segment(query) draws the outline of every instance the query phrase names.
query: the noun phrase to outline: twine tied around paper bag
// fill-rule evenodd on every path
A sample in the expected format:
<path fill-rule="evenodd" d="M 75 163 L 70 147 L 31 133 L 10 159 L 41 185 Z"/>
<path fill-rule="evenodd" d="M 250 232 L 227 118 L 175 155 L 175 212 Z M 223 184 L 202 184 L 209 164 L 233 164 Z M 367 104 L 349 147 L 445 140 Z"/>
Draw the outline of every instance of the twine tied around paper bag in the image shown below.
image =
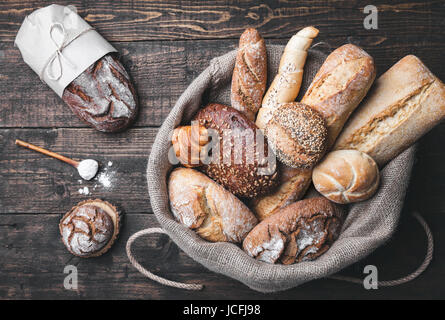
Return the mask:
<path fill-rule="evenodd" d="M 43 78 L 45 70 L 49 79 L 56 81 L 60 79 L 63 73 L 62 68 L 62 64 L 61 59 L 63 59 L 71 68 L 76 69 L 75 65 L 70 62 L 62 53 L 62 50 L 75 40 L 81 36 L 89 31 L 93 30 L 92 26 L 88 28 L 75 35 L 71 40 L 67 41 L 67 34 L 64 27 L 62 23 L 56 22 L 50 25 L 49 34 L 50 38 L 56 48 L 55 52 L 52 54 L 44 65 L 41 72 L 39 76 L 43 82 Z M 53 37 L 52 32 L 54 28 L 58 28 L 61 30 L 63 38 L 59 45 Z M 59 67 L 59 73 L 55 76 L 50 73 L 51 67 L 56 60 Z"/>

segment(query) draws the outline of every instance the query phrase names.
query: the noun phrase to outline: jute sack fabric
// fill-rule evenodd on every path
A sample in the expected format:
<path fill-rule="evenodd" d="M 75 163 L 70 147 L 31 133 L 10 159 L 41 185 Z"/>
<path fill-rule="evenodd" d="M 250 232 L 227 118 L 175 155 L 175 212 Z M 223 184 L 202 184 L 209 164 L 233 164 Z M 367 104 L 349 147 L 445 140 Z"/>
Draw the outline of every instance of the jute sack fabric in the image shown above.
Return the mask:
<path fill-rule="evenodd" d="M 236 55 L 236 49 L 220 57 L 211 60 L 210 64 L 190 85 L 181 96 L 161 127 L 153 145 L 147 168 L 147 181 L 152 209 L 162 228 L 186 254 L 210 270 L 238 280 L 253 289 L 262 292 L 273 292 L 291 288 L 312 280 L 329 276 L 365 257 L 390 238 L 397 226 L 410 176 L 415 152 L 414 148 L 410 148 L 386 165 L 381 172 L 381 185 L 376 195 L 369 200 L 346 207 L 348 215 L 339 238 L 326 253 L 314 261 L 304 262 L 292 265 L 274 265 L 258 261 L 250 257 L 237 245 L 229 243 L 211 243 L 202 239 L 193 231 L 178 223 L 170 212 L 167 188 L 167 179 L 171 166 L 168 156 L 171 145 L 170 139 L 172 130 L 180 124 L 188 124 L 195 112 L 204 105 L 210 102 L 217 102 L 230 105 L 230 83 Z M 327 56 L 316 48 L 310 49 L 300 96 L 304 93 L 313 77 Z M 276 73 L 284 46 L 268 45 L 268 78 L 270 83 Z"/>

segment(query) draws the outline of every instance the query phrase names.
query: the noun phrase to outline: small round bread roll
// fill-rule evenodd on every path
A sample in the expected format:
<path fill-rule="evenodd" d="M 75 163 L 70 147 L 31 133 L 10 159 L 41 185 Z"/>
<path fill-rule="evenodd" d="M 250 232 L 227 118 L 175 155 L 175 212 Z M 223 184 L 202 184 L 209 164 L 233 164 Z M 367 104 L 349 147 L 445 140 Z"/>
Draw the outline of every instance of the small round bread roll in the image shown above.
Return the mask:
<path fill-rule="evenodd" d="M 374 194 L 378 187 L 380 179 L 378 166 L 372 158 L 365 153 L 355 150 L 338 150 L 328 154 L 321 163 L 316 166 L 313 171 L 312 177 L 315 188 L 324 196 L 334 202 L 344 204 L 361 201 L 368 199 Z"/>
<path fill-rule="evenodd" d="M 327 130 L 324 119 L 314 110 L 308 106 L 301 103 L 293 102 L 280 105 L 274 112 L 271 119 L 265 127 L 265 133 L 272 148 L 279 160 L 290 167 L 302 169 L 308 169 L 314 166 L 322 156 L 326 146 L 327 138 Z"/>

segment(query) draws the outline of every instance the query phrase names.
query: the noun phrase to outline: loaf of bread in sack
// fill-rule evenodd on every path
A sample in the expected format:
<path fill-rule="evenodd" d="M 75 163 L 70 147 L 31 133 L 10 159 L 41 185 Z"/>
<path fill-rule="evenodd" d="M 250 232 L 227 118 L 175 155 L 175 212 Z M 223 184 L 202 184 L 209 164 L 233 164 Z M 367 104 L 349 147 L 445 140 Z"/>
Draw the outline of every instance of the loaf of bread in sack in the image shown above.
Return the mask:
<path fill-rule="evenodd" d="M 231 106 L 245 115 L 249 120 L 254 121 L 257 112 L 261 105 L 262 99 L 266 88 L 267 76 L 267 57 L 266 46 L 264 40 L 256 29 L 249 28 L 244 31 L 240 38 L 239 46 L 232 78 L 231 91 Z"/>
<path fill-rule="evenodd" d="M 257 220 L 253 213 L 238 199 L 232 194 L 203 174 L 193 169 L 185 168 L 176 168 L 171 174 L 168 181 L 168 190 L 171 210 L 176 219 L 189 228 L 195 230 L 199 236 L 209 241 L 216 242 L 226 241 L 229 242 L 241 242 L 250 230 L 257 224 Z"/>
<path fill-rule="evenodd" d="M 422 136 L 445 118 L 445 86 L 416 56 L 408 55 L 403 58 L 382 75 L 376 82 L 373 89 L 349 121 L 336 142 L 334 149 L 355 149 L 368 154 L 376 161 L 378 165 L 382 166 L 395 157 L 415 142 Z"/>
<path fill-rule="evenodd" d="M 299 201 L 292 204 L 282 209 L 274 215 L 271 216 L 261 222 L 248 234 L 243 243 L 243 249 L 251 256 L 258 260 L 270 263 L 274 263 L 278 261 L 284 264 L 290 264 L 303 261 L 314 260 L 328 250 L 333 242 L 338 238 L 343 222 L 343 211 L 339 206 L 322 197 L 318 197 Z"/>
<path fill-rule="evenodd" d="M 366 95 L 374 80 L 376 75 L 376 71 L 373 58 L 362 49 L 352 44 L 346 44 L 333 51 L 327 58 L 315 76 L 310 86 L 301 101 L 310 106 L 317 111 L 324 117 L 328 130 L 328 148 L 332 147 L 333 144 L 348 118 Z"/>
<path fill-rule="evenodd" d="M 137 114 L 137 98 L 135 90 L 128 74 L 118 59 L 112 54 L 107 54 L 89 67 L 68 85 L 65 89 L 63 93 L 62 99 L 79 118 L 92 127 L 100 131 L 107 132 L 114 132 L 121 131 L 128 127 L 134 120 Z"/>
<path fill-rule="evenodd" d="M 261 221 L 274 214 L 288 205 L 302 198 L 309 186 L 311 181 L 312 169 L 302 169 L 292 168 L 278 162 L 279 175 L 278 186 L 272 193 L 252 199 L 250 203 L 250 207 L 257 217 Z"/>
<path fill-rule="evenodd" d="M 199 125 L 206 127 L 210 136 L 212 144 L 219 140 L 219 148 L 215 144 L 210 151 L 213 159 L 199 168 L 211 178 L 238 197 L 251 198 L 270 192 L 276 184 L 277 178 L 275 155 L 269 149 L 266 139 L 252 121 L 235 109 L 221 104 L 209 104 L 204 108 L 200 109 L 194 119 L 198 121 Z"/>

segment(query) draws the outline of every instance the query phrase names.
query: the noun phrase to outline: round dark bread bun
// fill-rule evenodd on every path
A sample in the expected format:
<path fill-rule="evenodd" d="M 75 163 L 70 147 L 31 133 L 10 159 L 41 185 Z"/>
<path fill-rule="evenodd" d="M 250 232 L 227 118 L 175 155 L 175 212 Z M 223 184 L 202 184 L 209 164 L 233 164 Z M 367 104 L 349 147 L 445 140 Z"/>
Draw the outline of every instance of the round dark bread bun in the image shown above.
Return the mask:
<path fill-rule="evenodd" d="M 265 133 L 271 147 L 279 160 L 290 167 L 302 169 L 308 169 L 314 166 L 321 158 L 325 150 L 327 143 L 327 129 L 324 120 L 320 114 L 307 105 L 296 102 L 281 104 L 274 112 L 270 120 L 265 127 Z"/>
<path fill-rule="evenodd" d="M 258 260 L 270 263 L 274 263 L 279 261 L 284 264 L 291 264 L 303 261 L 313 260 L 320 256 L 328 250 L 333 242 L 338 238 L 344 219 L 344 214 L 342 208 L 323 197 L 316 197 L 296 202 L 280 210 L 276 213 L 268 217 L 255 227 L 252 230 L 243 241 L 243 249 L 251 256 Z"/>
<path fill-rule="evenodd" d="M 212 130 L 220 141 L 219 150 L 219 157 L 213 153 L 213 160 L 209 163 L 200 168 L 202 171 L 229 191 L 235 195 L 244 198 L 253 198 L 271 192 L 277 181 L 277 175 L 275 157 L 271 151 L 269 151 L 267 141 L 255 124 L 251 121 L 243 114 L 235 109 L 224 105 L 214 103 L 208 105 L 199 111 L 193 120 L 198 120 L 200 125 Z M 263 153 L 258 146 L 260 142 L 264 143 Z M 212 142 L 215 143 L 211 130 L 209 130 Z M 226 133 L 232 137 L 230 139 L 224 138 Z M 273 164 L 269 157 L 273 157 Z M 249 141 L 249 136 L 253 139 Z"/>

